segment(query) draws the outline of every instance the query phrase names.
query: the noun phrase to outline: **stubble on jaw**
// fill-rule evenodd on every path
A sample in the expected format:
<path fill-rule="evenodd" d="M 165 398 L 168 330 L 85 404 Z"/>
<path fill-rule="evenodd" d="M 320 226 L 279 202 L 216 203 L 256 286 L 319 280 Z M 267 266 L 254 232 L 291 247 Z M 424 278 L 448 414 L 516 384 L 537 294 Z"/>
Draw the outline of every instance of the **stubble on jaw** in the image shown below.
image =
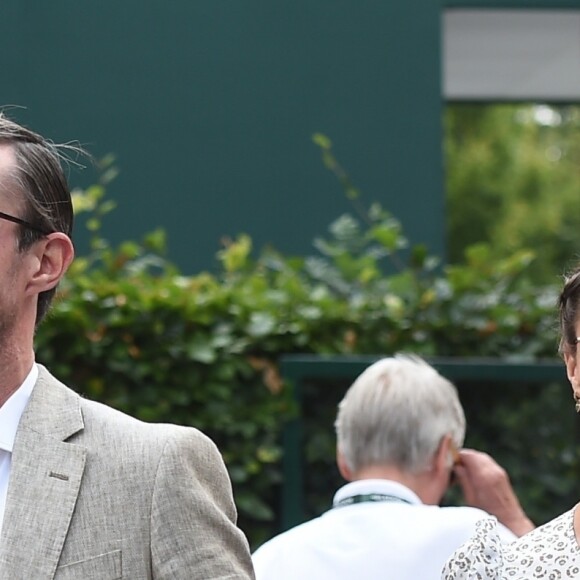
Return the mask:
<path fill-rule="evenodd" d="M 18 301 L 19 297 L 15 288 L 15 282 L 20 274 L 21 259 L 17 234 L 8 236 L 2 235 L 0 251 L 0 407 L 20 385 L 21 365 L 29 356 L 30 346 L 20 341 Z M 14 151 L 11 145 L 0 142 L 0 211 L 19 214 L 23 204 Z"/>
<path fill-rule="evenodd" d="M 10 288 L 18 275 L 18 250 L 15 246 L 12 251 L 15 259 L 5 268 L 2 274 L 4 281 L 0 278 L 0 406 L 20 384 L 16 379 L 17 384 L 12 385 L 9 377 L 14 376 L 18 377 L 21 371 L 20 363 L 27 358 L 30 347 L 23 344 L 19 337 L 19 315 L 17 307 L 18 297 L 14 289 Z"/>
<path fill-rule="evenodd" d="M 21 381 L 22 367 L 22 362 L 29 356 L 28 349 L 23 346 L 18 339 L 17 316 L 15 310 L 9 305 L 7 305 L 4 296 L 0 295 L 0 407 L 20 385 Z"/>

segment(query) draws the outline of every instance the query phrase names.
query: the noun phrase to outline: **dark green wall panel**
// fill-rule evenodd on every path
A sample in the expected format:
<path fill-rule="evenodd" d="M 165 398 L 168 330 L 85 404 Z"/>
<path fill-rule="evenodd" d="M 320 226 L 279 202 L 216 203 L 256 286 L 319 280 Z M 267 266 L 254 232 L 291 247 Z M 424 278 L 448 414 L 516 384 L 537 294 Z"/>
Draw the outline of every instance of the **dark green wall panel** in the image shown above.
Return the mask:
<path fill-rule="evenodd" d="M 453 8 L 504 9 L 553 9 L 580 8 L 580 0 L 442 0 L 445 7 Z"/>
<path fill-rule="evenodd" d="M 78 139 L 97 155 L 115 153 L 121 173 L 110 189 L 120 206 L 107 220 L 106 232 L 114 241 L 137 236 L 161 224 L 168 229 L 171 256 L 188 272 L 211 267 L 222 237 L 248 232 L 259 246 L 269 243 L 292 254 L 309 251 L 313 237 L 323 232 L 330 221 L 349 208 L 332 176 L 322 167 L 318 151 L 309 138 L 315 132 L 326 132 L 335 143 L 336 153 L 368 200 L 379 200 L 401 218 L 414 241 L 426 241 L 436 253 L 443 252 L 443 199 L 442 195 L 439 6 L 431 0 L 380 1 L 376 0 L 234 0 L 86 2 L 58 0 L 52 2 L 4 0 L 0 12 L 3 82 L 0 88 L 0 103 L 26 106 L 12 115 L 59 141 Z M 79 183 L 91 181 L 90 171 L 74 177 Z"/>

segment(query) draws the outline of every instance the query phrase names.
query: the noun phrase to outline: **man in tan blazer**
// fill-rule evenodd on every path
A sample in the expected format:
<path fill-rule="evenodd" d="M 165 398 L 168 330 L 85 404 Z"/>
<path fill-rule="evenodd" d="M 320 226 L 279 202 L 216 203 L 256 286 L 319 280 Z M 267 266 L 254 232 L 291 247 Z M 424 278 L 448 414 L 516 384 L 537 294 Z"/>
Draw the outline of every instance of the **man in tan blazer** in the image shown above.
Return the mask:
<path fill-rule="evenodd" d="M 34 361 L 33 332 L 46 312 L 55 289 L 74 257 L 71 235 L 73 217 L 71 199 L 56 146 L 0 114 L 0 579 L 12 580 L 215 579 L 247 579 L 254 578 L 247 541 L 237 526 L 230 481 L 219 452 L 210 440 L 194 428 L 146 424 L 100 404 L 82 399 Z"/>

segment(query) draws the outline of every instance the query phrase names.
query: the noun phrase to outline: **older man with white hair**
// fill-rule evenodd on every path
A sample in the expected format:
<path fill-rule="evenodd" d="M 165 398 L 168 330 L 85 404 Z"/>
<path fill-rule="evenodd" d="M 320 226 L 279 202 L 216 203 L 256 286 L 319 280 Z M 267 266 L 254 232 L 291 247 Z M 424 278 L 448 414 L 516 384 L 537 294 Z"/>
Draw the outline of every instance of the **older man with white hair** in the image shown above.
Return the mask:
<path fill-rule="evenodd" d="M 458 547 L 473 535 L 476 522 L 492 513 L 499 519 L 504 541 L 511 541 L 534 527 L 523 511 L 503 469 L 487 454 L 462 448 L 465 432 L 465 417 L 455 387 L 422 359 L 414 356 L 397 355 L 377 362 L 365 370 L 351 386 L 339 406 L 336 422 L 338 469 L 348 483 L 336 492 L 331 509 L 319 517 L 296 527 L 268 541 L 254 553 L 253 559 L 257 580 L 285 580 L 308 579 L 324 580 L 351 579 L 426 580 L 439 579 L 444 562 Z M 456 475 L 468 507 L 438 507 L 449 485 L 452 472 Z"/>

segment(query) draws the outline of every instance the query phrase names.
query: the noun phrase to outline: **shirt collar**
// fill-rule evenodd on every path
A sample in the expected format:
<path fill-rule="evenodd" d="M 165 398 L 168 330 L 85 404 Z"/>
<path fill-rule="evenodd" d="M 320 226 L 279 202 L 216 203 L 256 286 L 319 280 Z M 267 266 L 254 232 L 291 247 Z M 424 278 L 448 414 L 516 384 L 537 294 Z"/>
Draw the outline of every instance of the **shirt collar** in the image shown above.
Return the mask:
<path fill-rule="evenodd" d="M 38 367 L 34 363 L 31 369 L 21 386 L 16 390 L 0 408 L 0 450 L 12 452 L 18 426 L 22 415 L 30 397 L 34 386 L 38 377 Z"/>
<path fill-rule="evenodd" d="M 371 494 L 383 494 L 397 497 L 409 503 L 418 505 L 422 504 L 421 500 L 412 490 L 397 482 L 383 479 L 365 479 L 348 483 L 337 491 L 333 500 L 333 506 L 345 499 L 356 495 Z"/>

